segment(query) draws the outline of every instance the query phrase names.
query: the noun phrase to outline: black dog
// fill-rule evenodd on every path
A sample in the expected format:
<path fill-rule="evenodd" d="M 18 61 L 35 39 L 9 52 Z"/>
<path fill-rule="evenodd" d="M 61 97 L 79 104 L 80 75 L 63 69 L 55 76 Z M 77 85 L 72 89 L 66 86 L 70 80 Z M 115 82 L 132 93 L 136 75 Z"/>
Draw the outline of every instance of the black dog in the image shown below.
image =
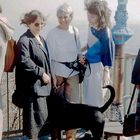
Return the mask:
<path fill-rule="evenodd" d="M 49 118 L 51 123 L 51 127 L 53 131 L 54 129 L 54 133 L 52 133 L 52 139 L 54 140 L 58 140 L 62 139 L 55 133 L 61 132 L 55 130 L 66 130 L 78 128 L 82 128 L 88 130 L 90 130 L 93 136 L 93 139 L 96 140 L 103 140 L 104 122 L 103 114 L 102 114 L 109 106 L 113 101 L 115 96 L 115 91 L 113 87 L 109 85 L 104 88 L 108 88 L 110 91 L 110 97 L 103 107 L 99 108 L 98 107 L 94 107 L 82 104 L 72 104 L 66 101 L 64 97 L 55 91 L 54 90 L 49 99 L 48 107 L 49 105 Z M 58 136 L 55 136 L 56 135 Z"/>

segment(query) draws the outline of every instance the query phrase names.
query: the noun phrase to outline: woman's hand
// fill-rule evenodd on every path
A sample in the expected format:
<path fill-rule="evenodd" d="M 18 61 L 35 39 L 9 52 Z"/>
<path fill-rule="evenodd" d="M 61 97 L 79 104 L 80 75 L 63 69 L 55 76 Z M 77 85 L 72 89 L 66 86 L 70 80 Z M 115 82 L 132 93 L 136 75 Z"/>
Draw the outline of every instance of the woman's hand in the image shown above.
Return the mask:
<path fill-rule="evenodd" d="M 81 50 L 83 52 L 87 50 L 88 46 L 87 44 L 86 46 L 82 47 Z"/>
<path fill-rule="evenodd" d="M 139 89 L 140 89 L 140 85 L 136 85 L 136 88 Z"/>
<path fill-rule="evenodd" d="M 42 78 L 42 79 L 45 85 L 46 84 L 47 84 L 51 82 L 51 78 L 45 73 L 43 73 Z"/>
<path fill-rule="evenodd" d="M 83 57 L 79 58 L 79 64 L 80 62 L 83 66 L 86 62 L 86 60 L 85 56 L 81 56 Z"/>
<path fill-rule="evenodd" d="M 79 58 L 79 64 L 80 62 L 83 66 L 85 63 L 85 61 L 82 57 L 80 60 Z"/>

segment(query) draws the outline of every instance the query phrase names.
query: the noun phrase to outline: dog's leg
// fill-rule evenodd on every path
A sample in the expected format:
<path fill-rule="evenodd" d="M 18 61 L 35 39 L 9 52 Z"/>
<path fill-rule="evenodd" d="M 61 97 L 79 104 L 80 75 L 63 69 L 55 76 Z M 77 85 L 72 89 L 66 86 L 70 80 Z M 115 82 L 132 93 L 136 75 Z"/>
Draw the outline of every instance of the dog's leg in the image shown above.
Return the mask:
<path fill-rule="evenodd" d="M 93 129 L 93 128 L 90 129 L 92 133 L 93 137 L 93 140 L 104 140 L 103 127 L 104 129 L 104 123 L 103 122 L 99 124 L 97 125 L 99 126 L 95 126 L 97 127 Z"/>
<path fill-rule="evenodd" d="M 61 140 L 61 130 L 57 128 L 52 128 L 51 133 L 51 140 Z"/>
<path fill-rule="evenodd" d="M 95 114 L 95 118 L 92 120 L 91 120 L 90 124 L 91 122 L 90 129 L 90 130 L 93 136 L 93 140 L 105 140 L 103 139 L 104 135 L 104 132 L 103 134 L 104 130 L 104 123 L 105 123 L 102 113 L 98 112 Z"/>

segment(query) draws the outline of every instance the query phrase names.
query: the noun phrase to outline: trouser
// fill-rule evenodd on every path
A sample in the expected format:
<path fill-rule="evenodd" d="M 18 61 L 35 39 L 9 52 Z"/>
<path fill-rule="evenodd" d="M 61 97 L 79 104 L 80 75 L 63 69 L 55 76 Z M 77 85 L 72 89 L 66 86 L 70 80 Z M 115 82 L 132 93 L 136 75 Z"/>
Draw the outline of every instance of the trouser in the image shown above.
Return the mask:
<path fill-rule="evenodd" d="M 1 86 L 0 88 L 0 140 L 2 139 L 2 135 L 3 127 L 3 118 L 2 105 L 2 99 L 1 90 Z"/>
<path fill-rule="evenodd" d="M 47 125 L 46 121 L 48 118 L 48 108 L 47 104 L 46 97 L 37 97 L 39 98 L 34 98 L 33 102 L 26 103 L 26 105 L 24 105 L 23 112 L 23 135 L 24 135 L 34 140 L 46 135 L 47 137 L 47 129 L 44 129 L 49 125 Z M 45 128 L 43 127 L 46 122 L 46 127 Z"/>

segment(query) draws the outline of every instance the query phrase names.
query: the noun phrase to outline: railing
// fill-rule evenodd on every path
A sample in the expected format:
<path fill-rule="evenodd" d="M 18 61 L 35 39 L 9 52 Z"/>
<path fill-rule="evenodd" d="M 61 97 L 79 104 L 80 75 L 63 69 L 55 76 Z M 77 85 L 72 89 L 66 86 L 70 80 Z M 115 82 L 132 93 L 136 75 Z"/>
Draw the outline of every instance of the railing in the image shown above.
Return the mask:
<path fill-rule="evenodd" d="M 14 73 L 4 73 L 2 81 L 2 90 L 4 111 L 4 129 L 3 136 L 5 137 L 9 137 L 14 135 L 18 135 L 22 134 L 22 110 L 21 110 L 14 106 L 11 102 L 11 96 L 15 88 L 15 77 Z M 123 98 L 124 112 L 126 112 L 128 106 L 128 102 L 130 98 L 130 94 L 132 93 L 132 89 L 133 85 L 131 83 L 131 74 L 133 66 L 135 59 L 136 56 L 134 55 L 126 54 L 124 58 L 124 79 L 123 77 L 124 81 L 123 89 L 122 94 L 123 92 Z M 135 110 L 135 100 L 134 102 L 133 111 Z"/>
<path fill-rule="evenodd" d="M 9 137 L 15 135 L 20 135 L 22 131 L 22 110 L 19 109 L 12 104 L 11 100 L 11 96 L 14 91 L 15 87 L 15 77 L 14 72 L 12 73 L 5 73 L 3 74 L 2 85 L 3 104 L 3 117 L 4 115 L 3 120 L 4 126 L 3 133 L 3 137 Z"/>

